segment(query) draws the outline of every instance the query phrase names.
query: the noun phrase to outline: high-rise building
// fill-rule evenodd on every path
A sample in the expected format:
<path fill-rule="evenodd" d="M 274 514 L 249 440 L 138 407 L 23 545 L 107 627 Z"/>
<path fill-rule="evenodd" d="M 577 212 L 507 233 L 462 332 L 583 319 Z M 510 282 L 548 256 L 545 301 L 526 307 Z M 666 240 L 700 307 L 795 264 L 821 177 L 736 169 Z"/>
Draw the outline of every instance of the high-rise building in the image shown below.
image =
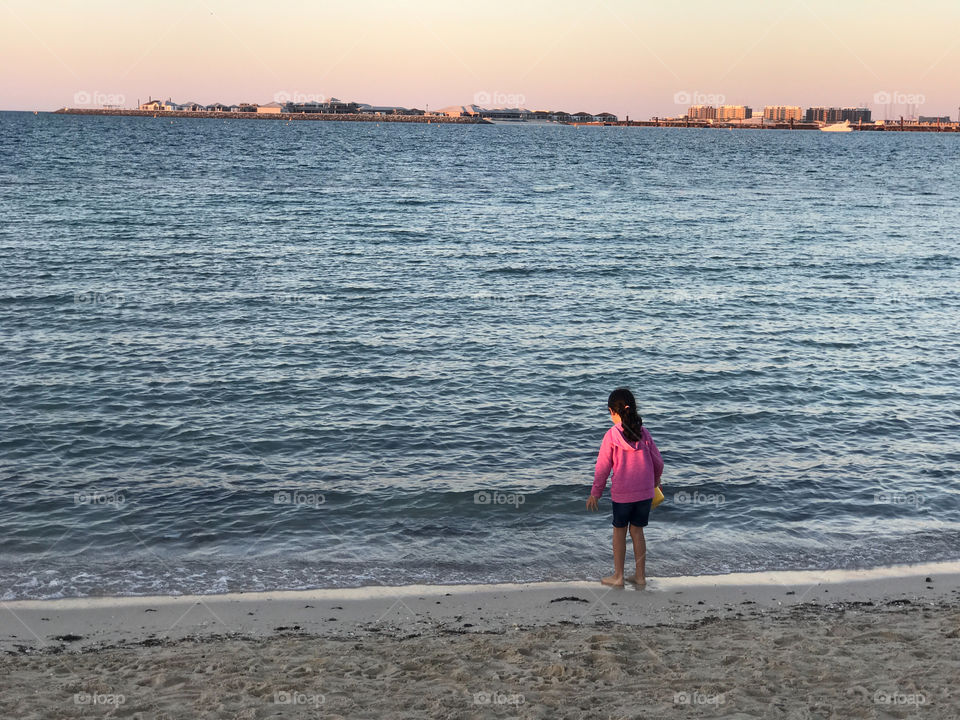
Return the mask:
<path fill-rule="evenodd" d="M 804 121 L 810 123 L 818 122 L 825 123 L 833 123 L 841 121 L 841 109 L 834 107 L 820 107 L 812 107 L 807 109 L 804 116 Z"/>
<path fill-rule="evenodd" d="M 872 117 L 871 112 L 868 108 L 857 108 L 849 107 L 845 108 L 833 107 L 811 107 L 806 110 L 804 117 L 805 122 L 835 123 L 847 121 L 854 122 L 870 122 Z"/>
<path fill-rule="evenodd" d="M 763 115 L 764 119 L 775 122 L 801 121 L 803 117 L 803 111 L 801 107 L 797 106 L 765 106 Z"/>
<path fill-rule="evenodd" d="M 741 105 L 721 105 L 716 112 L 716 118 L 719 120 L 742 120 L 752 118 L 752 110 L 750 107 Z"/>
<path fill-rule="evenodd" d="M 717 119 L 717 111 L 715 107 L 710 105 L 693 105 L 688 110 L 687 117 L 690 119 Z"/>
<path fill-rule="evenodd" d="M 872 114 L 870 109 L 866 108 L 847 107 L 841 109 L 841 113 L 839 121 L 861 122 L 871 122 Z"/>

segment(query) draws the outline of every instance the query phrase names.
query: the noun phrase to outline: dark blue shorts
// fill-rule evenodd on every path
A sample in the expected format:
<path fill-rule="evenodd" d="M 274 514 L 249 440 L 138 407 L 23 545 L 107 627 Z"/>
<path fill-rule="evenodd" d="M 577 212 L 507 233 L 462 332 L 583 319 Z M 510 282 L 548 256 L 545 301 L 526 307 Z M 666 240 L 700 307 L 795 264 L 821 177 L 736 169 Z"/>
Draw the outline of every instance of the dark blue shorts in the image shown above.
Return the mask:
<path fill-rule="evenodd" d="M 613 520 L 613 526 L 619 528 L 627 527 L 628 524 L 639 527 L 643 527 L 647 526 L 652 503 L 652 498 L 646 500 L 634 502 L 624 503 L 612 502 Z"/>

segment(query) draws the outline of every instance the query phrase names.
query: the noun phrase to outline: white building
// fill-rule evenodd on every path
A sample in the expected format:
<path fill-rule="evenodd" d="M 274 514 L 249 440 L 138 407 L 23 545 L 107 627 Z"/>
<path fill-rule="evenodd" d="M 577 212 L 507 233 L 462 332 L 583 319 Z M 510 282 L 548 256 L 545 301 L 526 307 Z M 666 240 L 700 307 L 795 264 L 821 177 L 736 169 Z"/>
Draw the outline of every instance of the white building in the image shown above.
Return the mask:
<path fill-rule="evenodd" d="M 149 99 L 146 103 L 141 103 L 140 108 L 141 110 L 152 111 L 167 111 L 182 110 L 181 106 L 173 102 L 169 98 L 165 101 Z"/>
<path fill-rule="evenodd" d="M 283 104 L 278 102 L 273 102 L 263 105 L 258 105 L 255 111 L 259 114 L 279 114 L 283 112 Z"/>

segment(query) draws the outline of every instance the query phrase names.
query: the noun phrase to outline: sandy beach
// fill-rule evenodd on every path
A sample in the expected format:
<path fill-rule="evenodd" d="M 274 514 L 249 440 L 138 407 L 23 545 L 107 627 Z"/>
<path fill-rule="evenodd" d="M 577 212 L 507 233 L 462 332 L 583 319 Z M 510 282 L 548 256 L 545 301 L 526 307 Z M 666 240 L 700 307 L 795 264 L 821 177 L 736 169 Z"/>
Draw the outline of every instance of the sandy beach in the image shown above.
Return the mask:
<path fill-rule="evenodd" d="M 541 718 L 955 718 L 960 716 L 960 693 L 955 686 L 960 660 L 960 566 L 944 563 L 866 571 L 794 572 L 654 579 L 644 591 L 609 589 L 592 582 L 478 586 L 417 586 L 209 596 L 108 598 L 5 602 L 0 617 L 0 718 L 120 717 L 141 718 L 475 718 L 498 717 Z"/>

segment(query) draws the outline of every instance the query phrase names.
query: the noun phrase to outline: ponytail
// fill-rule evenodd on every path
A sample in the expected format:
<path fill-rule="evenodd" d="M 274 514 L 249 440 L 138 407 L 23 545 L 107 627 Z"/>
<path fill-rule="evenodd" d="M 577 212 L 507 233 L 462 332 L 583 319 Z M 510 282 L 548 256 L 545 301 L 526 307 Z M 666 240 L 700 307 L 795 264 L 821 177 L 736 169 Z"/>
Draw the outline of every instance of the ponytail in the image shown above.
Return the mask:
<path fill-rule="evenodd" d="M 642 418 L 637 412 L 635 399 L 631 391 L 625 387 L 621 387 L 614 390 L 608 398 L 608 408 L 620 416 L 624 435 L 628 441 L 636 442 L 642 440 Z"/>

